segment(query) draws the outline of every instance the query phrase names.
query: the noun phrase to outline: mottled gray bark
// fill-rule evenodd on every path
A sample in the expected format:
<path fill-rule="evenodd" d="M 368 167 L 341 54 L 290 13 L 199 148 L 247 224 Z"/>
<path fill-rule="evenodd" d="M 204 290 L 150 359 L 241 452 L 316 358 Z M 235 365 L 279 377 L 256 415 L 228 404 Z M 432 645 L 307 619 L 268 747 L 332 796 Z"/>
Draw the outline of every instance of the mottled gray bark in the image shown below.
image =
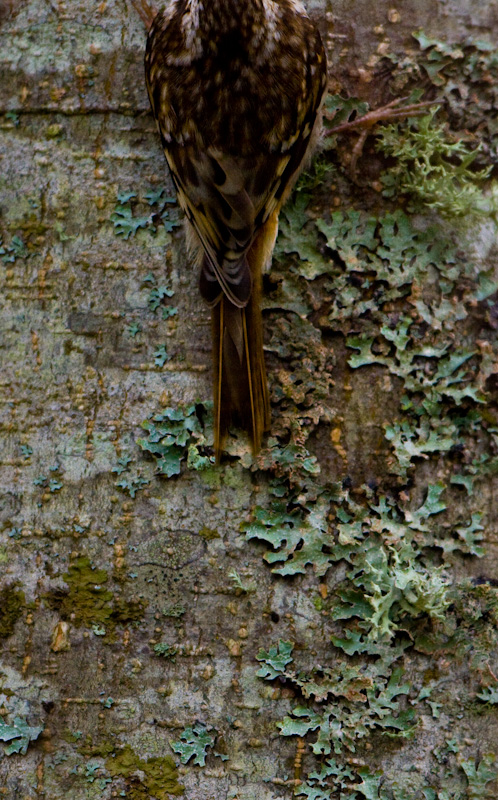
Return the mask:
<path fill-rule="evenodd" d="M 247 540 L 241 529 L 255 505 L 268 506 L 268 475 L 250 470 L 245 446 L 233 442 L 233 459 L 204 471 L 187 470 L 168 480 L 154 477 L 155 464 L 138 448 L 141 422 L 166 407 L 211 400 L 209 314 L 197 293 L 197 277 L 189 267 L 181 227 L 142 228 L 125 240 L 111 220 L 119 192 L 139 194 L 143 204 L 132 208 L 135 217 L 152 213 L 144 194 L 161 186 L 173 193 L 145 90 L 143 74 L 144 28 L 128 0 L 53 0 L 4 1 L 0 15 L 0 234 L 3 239 L 0 400 L 1 451 L 0 561 L 4 603 L 0 679 L 0 720 L 21 719 L 42 730 L 22 753 L 0 756 L 0 795 L 9 798 L 164 798 L 181 783 L 188 799 L 266 800 L 292 796 L 296 740 L 280 736 L 276 725 L 300 699 L 286 683 L 266 683 L 256 676 L 258 651 L 283 639 L 295 642 L 303 668 L 330 665 L 331 622 L 315 598 L 329 596 L 344 575 L 344 566 L 332 566 L 325 580 L 309 571 L 290 580 L 274 574 L 262 559 L 263 546 Z M 414 49 L 413 30 L 457 43 L 469 37 L 497 42 L 498 2 L 477 0 L 347 0 L 310 2 L 329 47 L 333 87 L 378 104 L 391 98 L 374 76 L 382 56 Z M 348 479 L 356 489 L 369 480 L 389 490 L 390 447 L 382 426 L 395 420 L 402 390 L 380 365 L 357 371 L 347 367 L 343 331 L 315 345 L 324 358 L 335 358 L 326 419 L 307 444 L 321 462 L 321 484 Z M 467 662 L 450 663 L 440 651 L 435 662 L 428 653 L 405 667 L 421 689 L 431 670 L 451 685 L 454 716 L 427 712 L 411 740 L 376 738 L 360 756 L 393 779 L 413 764 L 429 773 L 433 748 L 458 734 L 468 757 L 493 751 L 498 730 L 496 716 L 454 706 L 469 677 Z M 496 476 L 485 476 L 469 507 L 486 512 L 487 562 L 454 557 L 453 578 L 493 576 L 496 562 Z M 183 765 L 169 745 L 198 720 L 209 728 L 225 761 L 209 755 L 206 767 Z M 476 264 L 493 265 L 496 220 L 475 224 Z M 447 462 L 418 463 L 412 499 L 417 508 Z M 175 293 L 154 312 L 150 289 L 164 286 Z M 115 483 L 138 475 L 149 482 L 135 492 Z M 287 362 L 274 353 L 269 356 L 270 383 Z M 326 218 L 328 198 L 318 198 L 318 213 Z M 119 459 L 130 456 L 130 468 L 119 475 Z M 496 669 L 496 651 L 490 647 L 489 670 Z M 459 334 L 474 345 L 472 326 Z M 308 772 L 319 765 L 308 749 Z M 482 794 L 468 797 L 494 797 L 491 782 Z M 477 440 L 469 460 L 483 452 Z M 169 219 L 178 220 L 179 212 L 172 204 Z M 376 213 L 385 211 L 379 194 Z M 171 756 L 180 770 L 176 780 Z"/>

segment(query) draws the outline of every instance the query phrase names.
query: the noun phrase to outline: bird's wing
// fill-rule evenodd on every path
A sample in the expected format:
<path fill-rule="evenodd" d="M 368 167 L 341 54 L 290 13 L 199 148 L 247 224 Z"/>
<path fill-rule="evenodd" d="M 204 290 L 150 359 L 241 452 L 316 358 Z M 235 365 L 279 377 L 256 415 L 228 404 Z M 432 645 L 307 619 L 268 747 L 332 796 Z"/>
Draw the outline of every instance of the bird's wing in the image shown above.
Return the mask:
<path fill-rule="evenodd" d="M 242 307 L 246 305 L 251 289 L 249 272 L 245 256 L 257 230 L 282 203 L 299 170 L 307 150 L 317 117 L 319 104 L 312 103 L 310 97 L 310 103 L 294 134 L 290 145 L 282 144 L 278 150 L 267 149 L 249 158 L 229 156 L 209 147 L 204 149 L 193 141 L 182 145 L 171 142 L 164 143 L 165 154 L 178 194 L 179 201 L 202 244 L 207 256 L 206 266 L 212 281 L 216 280 L 225 294 L 235 305 Z"/>
<path fill-rule="evenodd" d="M 161 134 L 164 151 L 178 194 L 179 201 L 198 236 L 206 254 L 203 271 L 205 299 L 213 303 L 222 291 L 234 305 L 245 308 L 251 292 L 251 278 L 246 255 L 257 231 L 284 201 L 298 174 L 314 131 L 326 85 L 325 54 L 321 50 L 308 55 L 308 63 L 301 66 L 303 78 L 298 97 L 286 95 L 287 86 L 273 87 L 275 106 L 265 121 L 266 129 L 262 131 L 260 118 L 253 114 L 230 119 L 230 125 L 237 123 L 242 144 L 238 155 L 230 155 L 227 149 L 212 144 L 221 138 L 212 130 L 214 118 L 217 128 L 224 122 L 215 115 L 209 122 L 200 118 L 190 109 L 188 93 L 181 90 L 180 77 L 171 75 L 165 65 L 147 64 L 147 85 L 152 106 Z M 234 113 L 236 117 L 237 100 L 234 96 Z M 266 91 L 262 81 L 261 92 Z"/>
<path fill-rule="evenodd" d="M 251 290 L 250 277 L 245 257 L 257 230 L 273 211 L 278 201 L 275 197 L 280 184 L 280 180 L 290 160 L 290 154 L 260 154 L 250 159 L 236 158 L 208 149 L 204 152 L 191 144 L 184 146 L 167 146 L 166 155 L 171 173 L 177 189 L 179 201 L 202 244 L 207 257 L 206 269 L 209 274 L 204 277 L 217 281 L 225 294 L 237 306 L 242 307 L 246 305 Z"/>

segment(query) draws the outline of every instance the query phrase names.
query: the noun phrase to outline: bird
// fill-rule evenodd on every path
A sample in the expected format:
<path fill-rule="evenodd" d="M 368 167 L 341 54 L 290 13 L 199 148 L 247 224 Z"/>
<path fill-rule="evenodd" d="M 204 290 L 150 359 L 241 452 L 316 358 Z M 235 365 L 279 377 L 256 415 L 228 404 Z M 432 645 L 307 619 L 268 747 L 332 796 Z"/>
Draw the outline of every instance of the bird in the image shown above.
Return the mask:
<path fill-rule="evenodd" d="M 263 348 L 263 328 L 261 306 L 263 272 L 269 267 L 278 231 L 279 213 L 320 138 L 323 102 L 327 88 L 327 58 L 320 34 L 300 0 L 173 0 L 157 14 L 145 0 L 133 0 L 149 31 L 145 56 L 146 86 L 170 173 L 186 222 L 187 246 L 198 269 L 200 294 L 211 310 L 213 353 L 214 449 L 218 464 L 232 424 L 246 430 L 256 455 L 270 426 L 270 404 Z"/>

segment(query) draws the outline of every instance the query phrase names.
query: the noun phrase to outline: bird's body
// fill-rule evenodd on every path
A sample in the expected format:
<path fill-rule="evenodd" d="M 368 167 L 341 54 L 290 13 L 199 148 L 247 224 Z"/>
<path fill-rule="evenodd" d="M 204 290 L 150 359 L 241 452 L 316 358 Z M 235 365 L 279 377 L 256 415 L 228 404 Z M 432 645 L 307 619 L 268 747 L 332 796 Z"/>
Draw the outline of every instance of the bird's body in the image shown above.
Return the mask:
<path fill-rule="evenodd" d="M 319 34 L 298 0 L 175 0 L 154 18 L 150 30 L 145 61 L 148 92 L 179 201 L 188 220 L 190 242 L 199 259 L 201 293 L 212 309 L 215 376 L 215 445 L 218 457 L 232 416 L 249 432 L 255 451 L 259 448 L 263 431 L 269 427 L 269 405 L 264 362 L 260 301 L 262 272 L 271 258 L 278 227 L 278 214 L 294 183 L 317 134 L 320 122 L 320 108 L 326 86 L 326 60 Z"/>

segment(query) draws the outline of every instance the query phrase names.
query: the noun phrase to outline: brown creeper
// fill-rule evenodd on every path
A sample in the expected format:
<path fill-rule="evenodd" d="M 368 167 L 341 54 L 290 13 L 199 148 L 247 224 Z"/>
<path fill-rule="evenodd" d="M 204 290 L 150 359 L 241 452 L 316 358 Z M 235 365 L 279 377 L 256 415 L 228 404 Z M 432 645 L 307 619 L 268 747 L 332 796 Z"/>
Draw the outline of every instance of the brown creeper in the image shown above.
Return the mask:
<path fill-rule="evenodd" d="M 326 87 L 326 57 L 320 36 L 299 0 L 174 0 L 151 21 L 145 59 L 146 79 L 150 100 L 180 204 L 186 214 L 189 242 L 200 263 L 200 293 L 212 309 L 215 425 L 215 448 L 218 459 L 231 419 L 247 430 L 257 453 L 264 430 L 269 429 L 270 417 L 260 304 L 262 273 L 271 259 L 278 228 L 278 216 L 317 137 L 321 119 L 321 105 Z"/>

